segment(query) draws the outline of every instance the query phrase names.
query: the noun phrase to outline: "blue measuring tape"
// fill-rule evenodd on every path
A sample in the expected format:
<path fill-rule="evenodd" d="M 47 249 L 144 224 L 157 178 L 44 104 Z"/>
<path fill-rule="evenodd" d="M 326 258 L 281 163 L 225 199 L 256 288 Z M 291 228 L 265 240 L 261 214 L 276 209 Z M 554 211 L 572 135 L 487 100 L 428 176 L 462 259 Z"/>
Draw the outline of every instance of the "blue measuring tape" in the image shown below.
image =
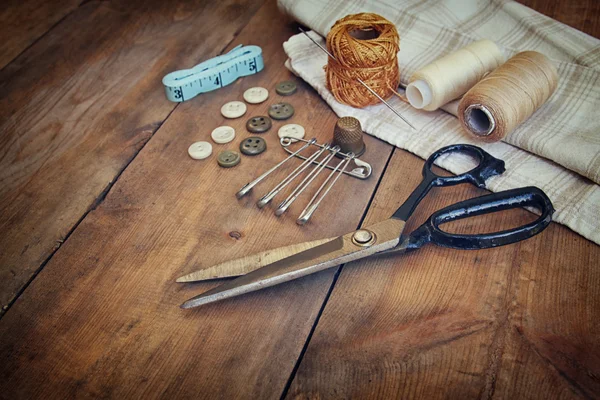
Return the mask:
<path fill-rule="evenodd" d="M 212 91 L 228 85 L 241 77 L 251 75 L 261 71 L 264 67 L 261 48 L 253 45 L 246 46 L 238 45 L 226 54 L 205 61 L 190 69 L 177 71 L 167 74 L 162 81 L 165 88 L 166 95 L 169 100 L 175 102 L 182 102 L 190 99 L 201 93 Z"/>

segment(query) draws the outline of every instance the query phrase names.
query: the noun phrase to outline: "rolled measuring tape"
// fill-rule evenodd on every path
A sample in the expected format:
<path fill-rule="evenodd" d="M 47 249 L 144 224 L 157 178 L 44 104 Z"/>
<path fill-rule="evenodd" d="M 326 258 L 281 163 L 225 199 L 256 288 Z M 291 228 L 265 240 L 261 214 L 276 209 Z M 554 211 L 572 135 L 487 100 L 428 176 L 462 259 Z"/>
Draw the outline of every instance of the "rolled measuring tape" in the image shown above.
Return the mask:
<path fill-rule="evenodd" d="M 199 94 L 219 89 L 232 83 L 240 77 L 251 75 L 261 71 L 264 67 L 261 48 L 253 45 L 246 46 L 238 45 L 226 54 L 205 61 L 190 69 L 175 71 L 163 77 L 162 82 L 165 87 L 166 96 L 172 102 L 182 102 L 191 99 Z"/>

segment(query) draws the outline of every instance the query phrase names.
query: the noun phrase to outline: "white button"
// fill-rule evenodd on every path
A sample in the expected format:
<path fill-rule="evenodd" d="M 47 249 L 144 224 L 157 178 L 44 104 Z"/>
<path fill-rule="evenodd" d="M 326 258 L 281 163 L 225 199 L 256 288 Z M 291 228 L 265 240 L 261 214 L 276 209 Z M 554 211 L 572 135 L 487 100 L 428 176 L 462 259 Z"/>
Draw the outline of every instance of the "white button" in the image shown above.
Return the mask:
<path fill-rule="evenodd" d="M 289 124 L 282 126 L 278 131 L 278 136 L 281 138 L 285 136 L 290 137 L 297 139 L 301 139 L 304 138 L 305 134 L 305 130 L 302 125 L 296 124 Z"/>
<path fill-rule="evenodd" d="M 240 117 L 245 114 L 247 108 L 246 104 L 240 101 L 232 101 L 223 105 L 221 109 L 221 113 L 225 118 L 229 118 L 231 119 Z"/>
<path fill-rule="evenodd" d="M 235 137 L 235 129 L 229 126 L 220 126 L 215 129 L 211 132 L 211 137 L 215 143 L 220 144 L 228 143 L 232 141 Z"/>
<path fill-rule="evenodd" d="M 244 92 L 243 97 L 245 101 L 251 104 L 256 104 L 264 102 L 268 98 L 269 94 L 268 90 L 262 87 L 255 87 L 248 89 Z"/>
<path fill-rule="evenodd" d="M 212 154 L 212 145 L 208 142 L 201 141 L 192 144 L 188 149 L 188 152 L 191 158 L 199 160 L 204 159 L 208 157 Z"/>

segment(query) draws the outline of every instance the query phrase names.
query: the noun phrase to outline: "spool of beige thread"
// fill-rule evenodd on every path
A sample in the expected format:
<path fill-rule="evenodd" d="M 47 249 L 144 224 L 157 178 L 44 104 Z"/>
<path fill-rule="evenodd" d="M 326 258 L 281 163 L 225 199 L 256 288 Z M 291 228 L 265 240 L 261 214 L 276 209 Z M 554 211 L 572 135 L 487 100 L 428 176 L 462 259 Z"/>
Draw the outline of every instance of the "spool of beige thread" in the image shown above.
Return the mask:
<path fill-rule="evenodd" d="M 478 83 L 464 95 L 458 106 L 458 117 L 464 129 L 474 136 L 488 142 L 499 141 L 528 118 L 547 101 L 557 87 L 558 77 L 556 69 L 549 59 L 542 54 L 534 51 L 526 51 L 517 54 Z"/>
<path fill-rule="evenodd" d="M 425 66 L 413 74 L 406 89 L 406 96 L 409 102 L 414 108 L 433 111 L 464 94 L 487 74 L 499 66 L 506 60 L 499 47 L 492 41 L 486 39 L 474 42 Z"/>

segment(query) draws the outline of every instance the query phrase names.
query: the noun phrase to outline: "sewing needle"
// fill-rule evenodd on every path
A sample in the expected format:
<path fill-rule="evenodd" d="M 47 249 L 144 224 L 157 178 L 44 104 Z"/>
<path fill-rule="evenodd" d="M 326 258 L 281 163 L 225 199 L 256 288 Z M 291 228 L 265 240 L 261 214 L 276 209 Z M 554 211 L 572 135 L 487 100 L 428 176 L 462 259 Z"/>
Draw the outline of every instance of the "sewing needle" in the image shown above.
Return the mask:
<path fill-rule="evenodd" d="M 385 105 L 396 115 L 400 118 L 413 129 L 417 129 L 406 119 L 388 103 L 380 96 L 370 87 L 364 82 L 360 78 L 356 78 L 359 83 L 360 83 L 376 97 Z M 330 57 L 337 62 L 337 60 L 330 52 L 311 37 L 310 37 L 306 31 L 305 32 L 301 27 L 297 28 L 316 45 Z"/>

